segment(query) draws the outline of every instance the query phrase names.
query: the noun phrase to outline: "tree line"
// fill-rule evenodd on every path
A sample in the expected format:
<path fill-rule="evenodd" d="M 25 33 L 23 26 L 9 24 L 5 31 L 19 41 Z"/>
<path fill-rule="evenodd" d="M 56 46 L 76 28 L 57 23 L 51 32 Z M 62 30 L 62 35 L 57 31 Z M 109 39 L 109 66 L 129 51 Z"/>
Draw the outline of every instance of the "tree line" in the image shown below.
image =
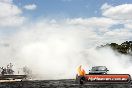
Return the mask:
<path fill-rule="evenodd" d="M 132 41 L 127 41 L 120 44 L 114 43 L 107 44 L 105 45 L 101 45 L 100 47 L 97 48 L 107 47 L 110 47 L 114 50 L 122 54 L 128 54 L 132 55 Z"/>

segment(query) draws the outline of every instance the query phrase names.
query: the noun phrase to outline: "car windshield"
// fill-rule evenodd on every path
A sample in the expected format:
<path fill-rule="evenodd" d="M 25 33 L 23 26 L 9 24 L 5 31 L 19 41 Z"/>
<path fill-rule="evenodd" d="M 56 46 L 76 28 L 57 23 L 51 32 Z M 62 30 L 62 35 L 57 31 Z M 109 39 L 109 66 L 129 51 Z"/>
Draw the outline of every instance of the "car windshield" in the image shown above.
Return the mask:
<path fill-rule="evenodd" d="M 100 70 L 98 71 L 102 70 L 104 71 L 105 69 L 106 71 L 106 67 L 101 66 L 99 67 L 92 67 L 92 71 L 95 71 Z"/>

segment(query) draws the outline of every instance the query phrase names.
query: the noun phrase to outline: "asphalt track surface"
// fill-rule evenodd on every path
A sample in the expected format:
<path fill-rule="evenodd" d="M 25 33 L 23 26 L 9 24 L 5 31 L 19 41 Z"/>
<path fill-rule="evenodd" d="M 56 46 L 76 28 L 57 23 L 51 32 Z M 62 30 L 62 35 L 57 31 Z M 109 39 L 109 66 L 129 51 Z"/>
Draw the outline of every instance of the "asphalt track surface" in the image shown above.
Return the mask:
<path fill-rule="evenodd" d="M 16 82 L 12 82 L 0 83 L 0 88 L 132 88 L 131 83 L 127 84 L 121 84 L 115 83 L 116 84 L 107 83 L 109 84 L 104 83 L 98 84 L 91 84 L 85 83 L 84 85 L 80 85 L 74 82 L 76 81 L 71 79 L 66 79 L 64 80 L 40 80 L 28 81 Z"/>

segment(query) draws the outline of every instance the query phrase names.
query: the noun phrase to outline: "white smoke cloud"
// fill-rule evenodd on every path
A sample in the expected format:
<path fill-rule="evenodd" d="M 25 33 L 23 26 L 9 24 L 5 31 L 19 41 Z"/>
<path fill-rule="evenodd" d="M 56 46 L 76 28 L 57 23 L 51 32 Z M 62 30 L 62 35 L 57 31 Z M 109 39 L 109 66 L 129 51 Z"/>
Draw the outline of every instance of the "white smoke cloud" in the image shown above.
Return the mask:
<path fill-rule="evenodd" d="M 1 48 L 0 54 L 1 52 L 1 63 L 5 64 L 8 62 L 13 62 L 17 68 L 18 67 L 27 66 L 32 70 L 33 74 L 39 74 L 36 76 L 40 76 L 42 80 L 43 79 L 59 79 L 70 78 L 74 78 L 76 74 L 76 70 L 79 65 L 83 65 L 83 66 L 87 71 L 87 73 L 91 66 L 99 65 L 103 65 L 108 67 L 110 71 L 110 73 L 131 73 L 131 64 L 130 57 L 125 55 L 116 54 L 115 52 L 108 48 L 103 49 L 99 50 L 94 49 L 95 47 L 100 45 L 104 43 L 102 42 L 108 41 L 103 37 L 102 39 L 94 30 L 85 28 L 82 26 L 75 25 L 73 24 L 69 24 L 65 21 L 52 23 L 49 21 L 40 21 L 24 27 L 22 27 L 21 31 L 15 33 L 14 35 L 7 39 L 1 39 L 3 42 L 3 44 L 7 44 L 7 46 L 3 45 L 1 45 L 0 50 Z"/>
<path fill-rule="evenodd" d="M 131 63 L 131 56 L 123 55 L 122 55 L 117 52 L 112 50 L 111 48 L 107 47 L 105 48 L 104 48 L 97 50 L 99 49 L 95 50 L 97 49 L 88 50 L 87 54 L 88 54 L 87 58 L 88 62 L 92 63 L 92 65 L 96 65 L 98 66 L 103 65 L 107 67 L 108 67 L 109 71 L 110 69 L 109 73 L 118 73 L 120 74 L 123 73 L 121 74 L 130 73 L 130 75 L 132 71 L 129 69 L 132 68 Z M 89 58 L 90 56 L 90 60 Z"/>

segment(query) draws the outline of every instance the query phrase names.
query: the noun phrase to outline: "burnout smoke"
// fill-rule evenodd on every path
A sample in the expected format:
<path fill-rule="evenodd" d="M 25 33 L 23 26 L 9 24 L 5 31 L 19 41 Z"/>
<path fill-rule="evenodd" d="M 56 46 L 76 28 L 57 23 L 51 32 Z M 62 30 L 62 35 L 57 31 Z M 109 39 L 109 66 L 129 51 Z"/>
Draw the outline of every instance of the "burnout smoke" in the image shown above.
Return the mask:
<path fill-rule="evenodd" d="M 92 29 L 83 27 L 83 26 L 68 23 L 67 21 L 62 22 L 44 21 L 40 21 L 42 22 L 38 22 L 25 26 L 19 28 L 19 31 L 9 37 L 8 37 L 1 39 L 2 42 L 0 48 L 1 65 L 4 65 L 10 62 L 14 63 L 16 67 L 20 67 L 25 66 L 29 67 L 32 71 L 32 72 L 36 77 L 36 79 L 65 79 L 74 78 L 76 74 L 77 66 L 82 65 L 85 69 L 87 73 L 91 66 L 99 65 L 103 65 L 108 67 L 110 71 L 110 73 L 127 73 L 131 74 L 132 72 L 131 70 L 132 66 L 130 59 L 131 57 L 126 55 L 122 55 L 116 52 L 115 52 L 111 49 L 109 47 L 100 49 L 96 49 L 96 46 L 98 46 L 104 43 L 106 39 L 101 37 L 95 33 Z M 114 39 L 110 42 L 115 41 Z"/>

